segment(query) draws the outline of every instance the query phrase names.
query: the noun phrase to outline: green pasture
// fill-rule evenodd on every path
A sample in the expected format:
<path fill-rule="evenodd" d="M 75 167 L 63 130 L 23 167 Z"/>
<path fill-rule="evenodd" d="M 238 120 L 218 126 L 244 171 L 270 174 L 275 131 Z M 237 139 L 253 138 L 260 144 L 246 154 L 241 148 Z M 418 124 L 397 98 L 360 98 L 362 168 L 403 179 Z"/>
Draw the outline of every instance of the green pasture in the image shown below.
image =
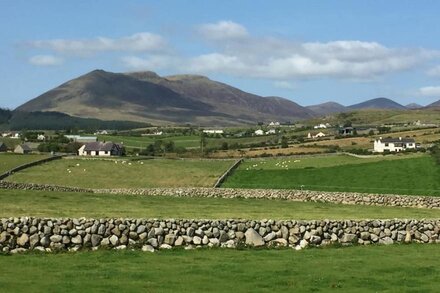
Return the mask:
<path fill-rule="evenodd" d="M 257 199 L 236 199 L 188 197 L 150 196 L 137 196 L 82 193 L 72 193 L 39 191 L 5 190 L 0 190 L 0 217 L 21 216 L 50 217 L 78 217 L 99 218 L 103 217 L 160 218 L 187 218 L 210 219 L 226 219 L 230 218 L 245 219 L 260 219 L 267 218 L 280 220 L 287 219 L 301 219 L 305 220 L 320 219 L 373 219 L 408 218 L 436 218 L 440 216 L 439 210 L 391 207 L 369 206 L 359 205 L 359 206 L 324 203 L 300 202 L 281 200 Z"/>
<path fill-rule="evenodd" d="M 7 178 L 7 180 L 15 182 L 34 183 L 93 188 L 138 188 L 161 187 L 212 187 L 218 178 L 233 164 L 233 160 L 177 160 L 165 159 L 133 160 L 117 158 L 119 159 L 66 159 L 54 161 L 20 171 Z"/>
<path fill-rule="evenodd" d="M 27 163 L 43 159 L 44 158 L 48 157 L 48 155 L 30 154 L 22 154 L 4 153 L 0 153 L 0 174 L 4 173 L 13 168 Z"/>
<path fill-rule="evenodd" d="M 150 253 L 138 251 L 109 251 L 105 250 L 55 254 L 32 253 L 9 256 L 0 256 L 0 289 L 5 292 L 108 292 L 112 291 L 129 292 L 316 292 L 440 292 L 438 257 L 440 252 L 438 245 L 406 245 L 378 246 L 359 246 L 340 248 L 307 249 L 300 251 L 289 249 L 253 249 L 235 250 L 223 249 L 173 250 Z"/>
<path fill-rule="evenodd" d="M 339 157 L 322 157 L 322 161 L 318 162 L 316 158 L 308 161 L 292 163 L 293 159 L 288 163 L 281 164 L 279 160 L 265 164 L 252 161 L 247 162 L 239 167 L 226 181 L 222 187 L 246 188 L 283 188 L 331 191 L 346 191 L 371 193 L 423 195 L 440 195 L 440 166 L 429 156 L 418 157 L 394 160 L 387 159 L 379 161 L 360 163 L 362 159 Z M 340 164 L 339 160 L 345 161 L 345 164 Z M 302 163 L 302 167 L 293 167 L 298 165 Z"/>

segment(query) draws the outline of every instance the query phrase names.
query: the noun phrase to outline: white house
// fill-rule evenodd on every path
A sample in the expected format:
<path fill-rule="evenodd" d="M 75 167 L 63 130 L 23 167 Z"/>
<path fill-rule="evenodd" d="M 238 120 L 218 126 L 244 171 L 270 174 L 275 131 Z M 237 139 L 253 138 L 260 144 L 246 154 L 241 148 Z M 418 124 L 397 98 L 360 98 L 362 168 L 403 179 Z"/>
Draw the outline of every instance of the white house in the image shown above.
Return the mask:
<path fill-rule="evenodd" d="M 325 129 L 328 127 L 324 124 L 318 124 L 320 125 L 316 125 L 315 124 L 314 129 L 321 129 L 319 128 L 324 129 Z"/>
<path fill-rule="evenodd" d="M 44 134 L 39 134 L 38 133 L 37 140 L 42 141 L 44 141 L 46 138 Z"/>
<path fill-rule="evenodd" d="M 111 142 L 91 142 L 84 144 L 78 151 L 78 155 L 81 156 L 120 156 L 123 154 L 122 146 L 118 144 Z"/>
<path fill-rule="evenodd" d="M 416 148 L 416 144 L 414 139 L 410 138 L 401 138 L 403 137 L 395 138 L 384 138 L 380 137 L 380 138 L 374 141 L 374 152 L 376 152 L 383 153 L 384 151 L 395 152 L 399 152 L 404 151 L 408 149 L 414 149 Z"/>
<path fill-rule="evenodd" d="M 214 129 L 210 130 L 203 130 L 203 133 L 210 134 L 223 134 L 224 132 L 223 130 L 219 129 L 215 130 L 217 129 Z"/>
<path fill-rule="evenodd" d="M 271 122 L 267 125 L 272 126 L 280 126 L 280 123 L 278 122 Z"/>
<path fill-rule="evenodd" d="M 319 138 L 327 136 L 322 132 L 320 132 L 318 133 L 314 135 L 313 134 L 313 138 Z"/>
<path fill-rule="evenodd" d="M 276 130 L 274 129 L 270 129 L 264 133 L 267 135 L 274 134 L 276 134 Z"/>
<path fill-rule="evenodd" d="M 259 129 L 255 131 L 254 134 L 257 135 L 264 135 L 264 131 L 261 129 Z"/>

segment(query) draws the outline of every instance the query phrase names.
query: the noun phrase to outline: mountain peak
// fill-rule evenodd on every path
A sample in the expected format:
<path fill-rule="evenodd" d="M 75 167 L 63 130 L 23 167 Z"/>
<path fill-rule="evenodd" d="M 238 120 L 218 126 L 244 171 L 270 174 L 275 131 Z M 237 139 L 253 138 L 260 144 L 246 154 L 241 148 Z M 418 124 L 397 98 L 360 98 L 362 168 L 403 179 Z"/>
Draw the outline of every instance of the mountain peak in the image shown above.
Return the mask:
<path fill-rule="evenodd" d="M 382 97 L 378 97 L 380 98 L 376 98 L 368 100 L 364 102 L 348 106 L 348 108 L 353 109 L 389 109 L 402 110 L 406 109 L 406 107 L 388 98 Z"/>

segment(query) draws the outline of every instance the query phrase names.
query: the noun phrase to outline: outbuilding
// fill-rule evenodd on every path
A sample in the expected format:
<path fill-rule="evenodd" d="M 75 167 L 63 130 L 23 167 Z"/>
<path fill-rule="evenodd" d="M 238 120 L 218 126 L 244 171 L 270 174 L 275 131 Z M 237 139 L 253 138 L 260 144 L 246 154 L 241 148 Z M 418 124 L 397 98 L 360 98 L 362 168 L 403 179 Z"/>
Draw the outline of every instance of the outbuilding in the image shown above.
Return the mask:
<path fill-rule="evenodd" d="M 32 152 L 32 149 L 26 144 L 22 144 L 17 146 L 16 146 L 14 150 L 14 153 L 23 154 L 28 154 Z"/>

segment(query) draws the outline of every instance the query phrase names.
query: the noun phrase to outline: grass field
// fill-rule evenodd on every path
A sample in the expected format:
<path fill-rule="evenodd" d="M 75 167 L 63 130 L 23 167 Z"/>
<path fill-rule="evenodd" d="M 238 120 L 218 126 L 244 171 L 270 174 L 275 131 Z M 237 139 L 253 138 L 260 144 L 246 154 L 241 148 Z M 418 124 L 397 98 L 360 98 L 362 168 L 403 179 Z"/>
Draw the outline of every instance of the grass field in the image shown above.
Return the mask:
<path fill-rule="evenodd" d="M 433 159 L 427 155 L 419 157 L 394 160 L 387 159 L 382 161 L 370 162 L 366 159 L 361 159 L 337 157 L 322 157 L 322 160 L 308 164 L 306 160 L 295 163 L 292 158 L 289 163 L 286 158 L 281 164 L 277 161 L 264 160 L 258 163 L 251 161 L 244 163 L 228 178 L 222 187 L 249 188 L 287 188 L 332 191 L 346 191 L 376 193 L 405 194 L 435 195 L 440 196 L 440 166 L 436 165 Z M 296 168 L 297 164 L 302 164 L 302 168 Z M 339 164 L 338 160 L 345 161 L 344 164 Z M 353 160 L 358 163 L 349 162 Z M 316 159 L 309 159 L 311 162 Z"/>
<path fill-rule="evenodd" d="M 24 164 L 27 163 L 35 161 L 48 157 L 47 155 L 43 155 L 31 154 L 26 155 L 7 153 L 0 153 L 0 174 L 5 172 L 13 168 Z"/>
<path fill-rule="evenodd" d="M 290 249 L 282 250 L 259 250 L 253 249 L 239 250 L 217 249 L 205 249 L 189 251 L 179 250 L 162 251 L 153 254 L 137 251 L 104 251 L 55 254 L 28 254 L 9 256 L 0 256 L 0 289 L 5 292 L 107 292 L 111 291 L 134 292 L 314 292 L 440 292 L 438 257 L 440 248 L 436 245 L 415 245 L 374 246 L 361 246 L 341 248 L 309 249 L 297 252 Z"/>
<path fill-rule="evenodd" d="M 56 217 L 85 217 L 92 218 L 105 217 L 158 218 L 179 218 L 222 219 L 234 218 L 249 219 L 261 219 L 265 218 L 278 219 L 367 219 L 376 218 L 380 219 L 399 218 L 439 218 L 439 211 L 430 209 L 422 209 L 391 207 L 363 206 L 356 206 L 337 204 L 285 201 L 281 200 L 253 199 L 192 198 L 141 196 L 104 195 L 82 193 L 65 193 L 38 191 L 0 190 L 0 217 L 21 216 Z"/>
<path fill-rule="evenodd" d="M 219 176 L 221 176 L 234 161 L 228 160 L 172 160 L 162 159 L 134 161 L 120 159 L 100 160 L 64 159 L 51 162 L 37 166 L 18 172 L 6 179 L 15 182 L 24 182 L 70 186 L 93 188 L 121 188 L 176 187 L 187 187 L 191 186 L 204 187 L 212 187 Z"/>
<path fill-rule="evenodd" d="M 200 145 L 200 136 L 139 136 L 141 137 L 135 136 L 121 136 L 103 135 L 99 135 L 98 138 L 101 141 L 112 141 L 118 143 L 123 142 L 124 146 L 128 148 L 137 148 L 142 149 L 146 148 L 150 144 L 154 144 L 154 142 L 158 140 L 167 141 L 174 141 L 176 147 L 193 148 L 198 148 Z"/>

